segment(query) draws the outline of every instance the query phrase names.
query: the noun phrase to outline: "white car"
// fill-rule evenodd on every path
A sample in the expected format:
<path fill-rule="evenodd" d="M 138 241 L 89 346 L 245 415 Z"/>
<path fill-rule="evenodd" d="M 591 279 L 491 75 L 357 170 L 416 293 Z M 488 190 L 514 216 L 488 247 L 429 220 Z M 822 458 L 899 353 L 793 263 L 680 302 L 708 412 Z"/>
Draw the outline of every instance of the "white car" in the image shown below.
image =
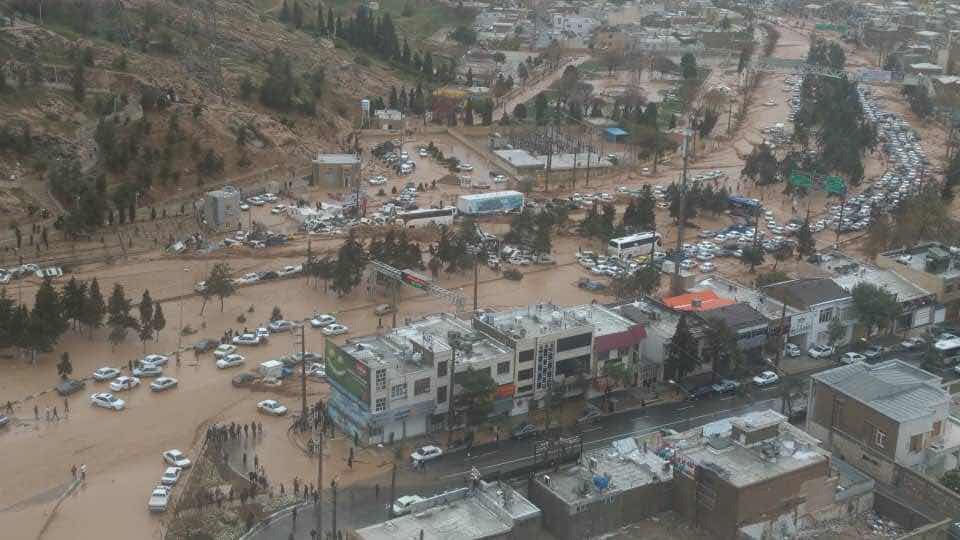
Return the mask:
<path fill-rule="evenodd" d="M 344 334 L 349 331 L 348 327 L 342 324 L 337 323 L 333 323 L 322 328 L 322 333 L 327 336 L 335 336 Z"/>
<path fill-rule="evenodd" d="M 162 485 L 168 486 L 172 486 L 176 484 L 181 474 L 182 470 L 180 467 L 172 466 L 166 468 L 160 480 Z"/>
<path fill-rule="evenodd" d="M 411 460 L 415 463 L 421 463 L 437 459 L 441 457 L 443 452 L 438 446 L 427 445 L 419 448 L 411 454 Z"/>
<path fill-rule="evenodd" d="M 142 378 L 157 377 L 161 376 L 163 372 L 161 367 L 153 365 L 147 364 L 149 365 L 142 365 L 134 368 L 132 374 L 136 377 Z"/>
<path fill-rule="evenodd" d="M 808 349 L 807 354 L 812 358 L 827 358 L 834 354 L 835 350 L 833 347 L 824 345 L 814 345 Z"/>
<path fill-rule="evenodd" d="M 458 170 L 462 172 L 470 172 L 474 170 L 474 168 L 471 164 L 465 163 L 460 163 L 458 166 Z"/>
<path fill-rule="evenodd" d="M 118 369 L 110 367 L 103 367 L 98 369 L 93 372 L 93 378 L 97 381 L 101 382 L 110 380 L 115 378 L 119 376 L 121 372 Z"/>
<path fill-rule="evenodd" d="M 417 153 L 418 153 L 418 156 L 423 157 L 429 157 L 429 151 L 425 148 L 420 148 Z"/>
<path fill-rule="evenodd" d="M 240 345 L 255 346 L 261 344 L 261 336 L 256 334 L 248 333 L 246 334 L 242 334 L 234 337 L 232 341 L 234 345 Z"/>
<path fill-rule="evenodd" d="M 714 263 L 710 262 L 703 262 L 700 266 L 700 271 L 703 273 L 710 273 L 715 271 L 716 270 L 716 266 Z"/>
<path fill-rule="evenodd" d="M 172 466 L 178 467 L 182 469 L 188 468 L 191 466 L 191 462 L 182 452 L 177 449 L 173 449 L 163 452 L 162 456 L 165 462 Z"/>
<path fill-rule="evenodd" d="M 257 409 L 264 413 L 276 416 L 281 416 L 287 414 L 287 408 L 279 402 L 275 400 L 263 400 L 257 404 Z"/>
<path fill-rule="evenodd" d="M 155 392 L 161 392 L 176 387 L 178 384 L 178 380 L 174 378 L 170 377 L 160 377 L 153 382 L 150 386 L 151 390 Z"/>
<path fill-rule="evenodd" d="M 368 178 L 368 183 L 371 185 L 383 185 L 387 183 L 387 179 L 381 175 L 376 176 Z"/>
<path fill-rule="evenodd" d="M 325 379 L 326 376 L 325 371 L 325 365 L 318 363 L 314 363 L 308 367 L 306 372 L 307 376 L 308 376 L 320 379 Z"/>
<path fill-rule="evenodd" d="M 230 344 L 220 344 L 214 351 L 214 358 L 221 358 L 234 353 L 237 351 L 237 346 Z"/>
<path fill-rule="evenodd" d="M 245 203 L 241 203 L 239 206 L 240 210 L 243 211 L 249 211 L 251 206 Z"/>
<path fill-rule="evenodd" d="M 140 384 L 140 379 L 136 377 L 126 376 L 121 376 L 110 382 L 110 387 L 114 392 L 118 392 L 132 389 Z"/>
<path fill-rule="evenodd" d="M 393 516 L 401 516 L 410 513 L 411 509 L 411 506 L 424 500 L 423 498 L 416 495 L 409 495 L 400 497 L 392 504 Z"/>
<path fill-rule="evenodd" d="M 286 208 L 286 206 L 282 204 L 276 204 L 271 210 L 271 214 L 276 215 L 278 215 L 284 212 Z"/>
<path fill-rule="evenodd" d="M 314 328 L 322 328 L 336 322 L 336 317 L 328 314 L 320 314 L 313 317 L 310 321 L 310 325 Z"/>
<path fill-rule="evenodd" d="M 843 354 L 840 358 L 840 362 L 847 364 L 851 364 L 857 362 L 863 362 L 867 360 L 865 355 L 854 352 L 848 352 Z"/>
<path fill-rule="evenodd" d="M 224 369 L 241 366 L 245 363 L 245 359 L 242 355 L 238 354 L 230 354 L 216 361 L 216 367 L 219 369 Z"/>
<path fill-rule="evenodd" d="M 779 376 L 775 373 L 771 371 L 764 371 L 752 379 L 753 383 L 758 386 L 766 386 L 774 384 L 779 381 Z"/>
<path fill-rule="evenodd" d="M 789 357 L 799 357 L 802 352 L 800 348 L 796 345 L 791 343 L 787 343 L 784 348 L 784 353 Z"/>
<path fill-rule="evenodd" d="M 277 320 L 269 323 L 268 327 L 271 333 L 276 333 L 291 331 L 294 327 L 294 323 L 290 321 L 284 320 Z"/>
<path fill-rule="evenodd" d="M 148 509 L 152 512 L 163 512 L 167 509 L 170 491 L 170 487 L 159 485 L 152 490 L 148 503 Z"/>
<path fill-rule="evenodd" d="M 168 363 L 169 359 L 167 356 L 156 354 L 145 355 L 141 360 L 141 363 L 145 365 L 149 364 L 156 366 L 164 366 Z"/>
<path fill-rule="evenodd" d="M 91 396 L 91 403 L 96 406 L 119 411 L 123 409 L 125 405 L 125 402 L 109 393 L 97 393 L 92 395 Z"/>
<path fill-rule="evenodd" d="M 913 350 L 922 346 L 925 342 L 922 338 L 916 337 L 910 337 L 901 342 L 901 347 L 905 350 Z"/>

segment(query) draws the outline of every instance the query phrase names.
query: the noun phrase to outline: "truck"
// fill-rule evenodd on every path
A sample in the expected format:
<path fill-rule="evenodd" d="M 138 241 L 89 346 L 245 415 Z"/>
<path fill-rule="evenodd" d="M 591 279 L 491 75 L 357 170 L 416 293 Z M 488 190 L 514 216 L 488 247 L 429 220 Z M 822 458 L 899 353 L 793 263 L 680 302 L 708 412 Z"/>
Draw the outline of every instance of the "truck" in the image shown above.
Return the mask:
<path fill-rule="evenodd" d="M 258 369 L 259 373 L 265 378 L 274 378 L 278 379 L 282 377 L 284 365 L 280 360 L 269 360 L 261 363 Z"/>
<path fill-rule="evenodd" d="M 515 191 L 494 191 L 494 192 L 460 195 L 457 201 L 457 208 L 460 214 L 475 216 L 513 213 L 520 212 L 524 204 L 524 197 L 522 193 Z"/>

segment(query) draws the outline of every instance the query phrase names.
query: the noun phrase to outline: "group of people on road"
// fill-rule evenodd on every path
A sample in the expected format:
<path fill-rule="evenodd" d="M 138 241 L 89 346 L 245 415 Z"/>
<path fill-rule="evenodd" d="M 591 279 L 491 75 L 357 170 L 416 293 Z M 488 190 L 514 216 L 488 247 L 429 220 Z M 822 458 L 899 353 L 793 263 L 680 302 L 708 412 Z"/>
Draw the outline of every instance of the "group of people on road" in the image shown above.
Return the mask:
<path fill-rule="evenodd" d="M 49 405 L 45 407 L 44 415 L 44 419 L 48 422 L 60 421 L 61 419 L 65 420 L 69 418 L 69 414 L 70 410 L 69 405 L 69 401 L 65 396 L 63 403 L 63 416 L 60 415 L 60 411 L 56 405 L 51 408 Z M 34 404 L 34 412 L 35 420 L 40 422 L 40 409 L 38 404 Z M 7 402 L 7 410 L 8 414 L 13 414 L 13 406 L 11 402 Z"/>

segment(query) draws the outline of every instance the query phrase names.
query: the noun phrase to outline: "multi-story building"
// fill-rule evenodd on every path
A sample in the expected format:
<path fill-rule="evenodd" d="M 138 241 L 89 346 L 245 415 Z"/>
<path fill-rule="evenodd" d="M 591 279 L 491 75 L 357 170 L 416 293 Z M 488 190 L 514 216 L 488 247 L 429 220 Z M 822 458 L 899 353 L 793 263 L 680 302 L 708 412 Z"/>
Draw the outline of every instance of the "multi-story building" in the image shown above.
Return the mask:
<path fill-rule="evenodd" d="M 222 189 L 208 192 L 204 200 L 203 217 L 206 225 L 216 230 L 222 230 L 239 226 L 241 194 L 238 190 L 230 186 L 226 186 Z"/>
<path fill-rule="evenodd" d="M 837 343 L 844 344 L 849 341 L 855 321 L 851 295 L 830 278 L 802 278 L 764 286 L 761 291 L 766 295 L 786 304 L 799 312 L 791 317 L 787 340 L 803 348 L 816 344 L 825 344 L 829 342 L 829 328 L 832 321 L 838 320 L 845 330 L 845 334 Z"/>
<path fill-rule="evenodd" d="M 960 316 L 960 253 L 957 249 L 933 242 L 918 245 L 913 247 L 886 252 L 877 256 L 876 263 L 879 267 L 892 270 L 917 286 L 935 295 L 938 302 L 945 307 L 945 313 L 935 309 L 932 322 L 941 322 L 944 318 L 954 319 Z"/>
<path fill-rule="evenodd" d="M 513 355 L 511 351 L 488 337 L 477 334 L 463 321 L 447 314 L 428 317 L 384 334 L 351 338 L 341 346 L 327 339 L 325 350 L 327 377 L 331 387 L 329 406 L 331 417 L 344 432 L 353 434 L 366 443 L 387 442 L 445 429 L 455 374 L 469 369 L 488 370 L 498 386 L 498 410 L 508 410 L 512 407 Z"/>
<path fill-rule="evenodd" d="M 318 154 L 317 158 L 312 161 L 312 180 L 313 184 L 331 189 L 342 189 L 353 186 L 359 181 L 361 164 L 359 156 L 352 154 Z"/>
<path fill-rule="evenodd" d="M 673 494 L 674 510 L 718 539 L 751 538 L 768 538 L 770 531 L 797 531 L 823 521 L 859 514 L 873 507 L 873 481 L 840 463 L 832 464 L 829 454 L 818 446 L 817 440 L 790 424 L 785 417 L 769 409 L 720 421 L 665 439 L 671 447 L 674 462 Z"/>
<path fill-rule="evenodd" d="M 944 388 L 940 377 L 896 359 L 873 365 L 854 363 L 811 375 L 808 396 L 806 430 L 843 459 L 881 480 L 890 482 L 894 474 L 894 464 L 923 471 L 954 469 L 960 461 L 960 425 L 950 417 L 951 396 Z"/>

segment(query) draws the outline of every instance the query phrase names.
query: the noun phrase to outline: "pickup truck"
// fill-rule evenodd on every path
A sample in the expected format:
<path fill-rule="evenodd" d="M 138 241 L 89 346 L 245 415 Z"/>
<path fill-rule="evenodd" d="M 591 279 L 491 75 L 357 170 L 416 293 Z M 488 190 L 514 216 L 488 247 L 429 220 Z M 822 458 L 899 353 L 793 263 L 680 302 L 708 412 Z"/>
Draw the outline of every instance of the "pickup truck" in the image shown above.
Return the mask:
<path fill-rule="evenodd" d="M 151 512 L 163 512 L 167 509 L 170 492 L 170 488 L 162 485 L 157 485 L 153 490 L 149 499 L 148 508 Z"/>

